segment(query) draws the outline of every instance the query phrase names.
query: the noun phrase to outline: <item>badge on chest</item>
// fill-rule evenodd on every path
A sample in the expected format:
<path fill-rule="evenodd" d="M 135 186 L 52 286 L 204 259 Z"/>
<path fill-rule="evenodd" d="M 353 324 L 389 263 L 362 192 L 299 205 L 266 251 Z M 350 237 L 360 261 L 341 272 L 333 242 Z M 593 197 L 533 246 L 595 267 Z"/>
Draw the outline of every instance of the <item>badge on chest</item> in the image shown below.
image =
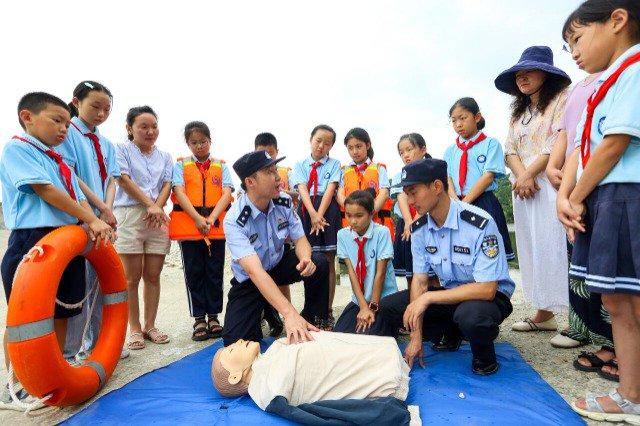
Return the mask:
<path fill-rule="evenodd" d="M 279 231 L 288 227 L 289 223 L 288 221 L 282 218 L 278 218 L 278 222 L 277 229 Z"/>
<path fill-rule="evenodd" d="M 427 246 L 426 249 L 427 252 L 431 254 L 435 254 L 438 250 L 439 249 L 435 246 Z"/>
<path fill-rule="evenodd" d="M 453 250 L 455 253 L 466 254 L 471 254 L 470 249 L 469 247 L 459 246 L 454 245 Z"/>

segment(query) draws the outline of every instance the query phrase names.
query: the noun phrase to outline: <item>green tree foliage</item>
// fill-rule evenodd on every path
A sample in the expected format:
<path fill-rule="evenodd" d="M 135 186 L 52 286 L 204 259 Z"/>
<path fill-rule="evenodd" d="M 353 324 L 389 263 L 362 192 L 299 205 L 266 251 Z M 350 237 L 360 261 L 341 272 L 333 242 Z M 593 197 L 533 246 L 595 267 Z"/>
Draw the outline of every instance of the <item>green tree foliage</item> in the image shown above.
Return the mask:
<path fill-rule="evenodd" d="M 513 213 L 511 185 L 507 177 L 505 176 L 497 180 L 498 187 L 495 193 L 501 205 L 505 215 L 507 223 L 514 223 Z"/>

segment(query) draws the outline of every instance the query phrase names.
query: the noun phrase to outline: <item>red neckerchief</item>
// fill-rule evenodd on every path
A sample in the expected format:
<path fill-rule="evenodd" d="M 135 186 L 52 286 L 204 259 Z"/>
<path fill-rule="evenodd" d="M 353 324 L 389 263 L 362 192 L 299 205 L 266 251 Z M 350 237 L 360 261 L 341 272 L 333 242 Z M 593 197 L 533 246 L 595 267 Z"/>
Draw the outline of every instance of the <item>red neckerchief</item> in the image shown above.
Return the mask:
<path fill-rule="evenodd" d="M 71 170 L 67 164 L 62 159 L 61 155 L 51 149 L 43 149 L 37 145 L 26 139 L 18 136 L 13 136 L 13 139 L 19 140 L 27 143 L 39 150 L 55 161 L 58 165 L 61 176 L 62 176 L 64 185 L 70 197 L 75 201 L 77 201 L 76 195 L 72 185 L 72 177 Z"/>
<path fill-rule="evenodd" d="M 486 139 L 486 135 L 484 133 L 480 133 L 480 135 L 474 140 L 467 141 L 467 143 L 460 142 L 460 136 L 456 140 L 456 146 L 463 151 L 460 161 L 459 168 L 459 181 L 460 193 L 464 195 L 464 186 L 465 186 L 468 168 L 468 151 L 474 146 Z"/>
<path fill-rule="evenodd" d="M 365 252 L 364 248 L 367 241 L 367 237 L 362 237 L 360 238 L 356 236 L 354 239 L 358 247 L 356 270 L 355 270 L 360 288 L 364 296 L 364 285 L 366 277 L 366 259 Z"/>
<path fill-rule="evenodd" d="M 102 153 L 99 138 L 95 133 L 91 132 L 83 133 L 77 125 L 71 121 L 71 124 L 82 134 L 87 137 L 92 141 L 97 158 L 99 167 L 99 172 L 101 180 L 103 187 L 107 178 L 107 174 L 106 167 Z"/>
<path fill-rule="evenodd" d="M 586 116 L 583 132 L 581 136 L 581 161 L 583 169 L 585 168 L 590 156 L 591 140 L 590 140 L 593 118 L 595 110 L 598 105 L 604 98 L 609 90 L 616 82 L 621 74 L 630 66 L 636 63 L 640 62 L 640 53 L 637 53 L 626 59 L 612 75 L 606 79 L 596 92 L 590 97 L 587 103 Z"/>
<path fill-rule="evenodd" d="M 207 172 L 210 167 L 211 161 L 210 159 L 205 160 L 207 161 L 201 162 L 200 162 L 196 160 L 195 163 L 203 177 L 205 176 Z"/>
<path fill-rule="evenodd" d="M 317 169 L 323 164 L 318 161 L 312 163 L 308 181 L 307 186 L 310 196 L 313 188 L 313 204 L 315 204 L 318 187 L 318 176 Z M 305 208 L 303 203 L 302 208 L 302 212 L 304 213 Z"/>

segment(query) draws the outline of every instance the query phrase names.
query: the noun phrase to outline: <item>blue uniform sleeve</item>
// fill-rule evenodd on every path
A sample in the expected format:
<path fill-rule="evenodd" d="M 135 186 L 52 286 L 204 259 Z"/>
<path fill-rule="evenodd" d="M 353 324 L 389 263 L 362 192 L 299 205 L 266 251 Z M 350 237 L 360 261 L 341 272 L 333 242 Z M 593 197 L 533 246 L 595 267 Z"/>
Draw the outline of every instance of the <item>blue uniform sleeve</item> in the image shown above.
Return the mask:
<path fill-rule="evenodd" d="M 348 228 L 344 228 L 339 230 L 337 234 L 337 257 L 341 259 L 348 259 L 348 246 L 347 244 L 350 232 Z"/>
<path fill-rule="evenodd" d="M 248 237 L 245 233 L 243 228 L 235 222 L 235 217 L 228 214 L 223 223 L 223 227 L 225 234 L 226 242 L 232 259 L 236 261 L 245 257 L 256 254 L 256 252 Z"/>
<path fill-rule="evenodd" d="M 175 186 L 184 186 L 184 165 L 182 161 L 177 161 L 173 168 L 172 185 Z"/>
<path fill-rule="evenodd" d="M 308 177 L 306 174 L 304 164 L 304 160 L 295 163 L 294 167 L 290 173 L 290 187 L 293 188 L 300 184 L 307 184 Z"/>
<path fill-rule="evenodd" d="M 394 251 L 392 242 L 390 232 L 388 228 L 384 226 L 380 226 L 378 229 L 379 234 L 378 237 L 376 252 L 377 252 L 377 260 L 389 259 L 393 259 L 394 255 Z"/>
<path fill-rule="evenodd" d="M 342 173 L 341 166 L 339 161 L 334 159 L 331 163 L 332 163 L 332 167 L 330 171 L 330 176 L 328 182 L 329 183 L 340 183 L 342 179 Z"/>
<path fill-rule="evenodd" d="M 116 158 L 116 152 L 114 147 L 112 143 L 108 140 L 106 140 L 104 145 L 105 151 L 104 156 L 105 154 L 105 163 L 107 170 L 107 175 L 113 177 L 120 177 L 121 173 Z"/>
<path fill-rule="evenodd" d="M 130 165 L 130 160 L 127 154 L 126 150 L 126 146 L 123 144 L 118 144 L 116 147 L 116 156 L 117 164 L 120 170 L 121 174 L 125 174 L 131 176 Z"/>
<path fill-rule="evenodd" d="M 629 135 L 636 138 L 640 138 L 640 114 L 637 113 L 640 106 L 640 64 L 634 64 L 622 73 L 614 86 L 615 90 L 614 96 L 602 127 L 602 132 L 603 136 L 618 134 Z M 593 123 L 594 129 L 599 123 Z M 638 143 L 635 141 L 632 139 L 632 143 Z"/>
<path fill-rule="evenodd" d="M 447 176 L 454 178 L 457 177 L 458 173 L 459 164 L 454 164 L 452 157 L 454 146 L 452 145 L 446 148 L 446 150 L 443 156 L 443 160 L 447 163 Z"/>
<path fill-rule="evenodd" d="M 504 158 L 502 147 L 496 139 L 490 138 L 486 158 L 484 165 L 484 172 L 493 172 L 496 178 L 502 177 L 506 174 Z"/>
<path fill-rule="evenodd" d="M 492 219 L 480 235 L 475 246 L 475 254 L 473 264 L 473 277 L 476 282 L 482 282 L 499 281 L 505 279 L 509 279 L 508 268 L 504 246 L 501 235 L 494 220 Z"/>
<path fill-rule="evenodd" d="M 397 195 L 404 190 L 400 187 L 393 187 L 393 185 L 400 183 L 400 179 L 401 175 L 400 174 L 396 174 L 392 179 L 392 186 L 390 189 L 390 195 L 393 200 L 397 199 Z"/>
<path fill-rule="evenodd" d="M 425 248 L 426 247 L 425 240 L 425 232 L 423 229 L 419 229 L 414 233 L 412 233 L 411 238 L 411 251 L 413 259 L 413 274 L 428 274 L 429 270 L 431 269 L 428 260 Z"/>
<path fill-rule="evenodd" d="M 29 185 L 36 184 L 53 184 L 53 180 L 42 163 L 34 156 L 35 153 L 25 143 L 23 147 L 9 141 L 4 151 L 2 159 L 2 166 L 12 185 L 19 191 L 30 194 L 35 193 Z"/>
<path fill-rule="evenodd" d="M 378 182 L 379 188 L 387 188 L 387 190 L 390 186 L 388 175 L 387 171 L 385 166 L 379 166 L 378 169 Z"/>
<path fill-rule="evenodd" d="M 165 161 L 163 175 L 163 183 L 170 182 L 172 182 L 173 168 L 173 161 L 170 154 L 168 153 L 164 153 L 164 159 Z"/>
<path fill-rule="evenodd" d="M 226 163 L 222 163 L 222 187 L 225 188 L 231 188 L 233 193 L 234 187 L 231 175 L 228 167 Z M 174 169 L 174 174 L 175 172 L 175 167 Z"/>

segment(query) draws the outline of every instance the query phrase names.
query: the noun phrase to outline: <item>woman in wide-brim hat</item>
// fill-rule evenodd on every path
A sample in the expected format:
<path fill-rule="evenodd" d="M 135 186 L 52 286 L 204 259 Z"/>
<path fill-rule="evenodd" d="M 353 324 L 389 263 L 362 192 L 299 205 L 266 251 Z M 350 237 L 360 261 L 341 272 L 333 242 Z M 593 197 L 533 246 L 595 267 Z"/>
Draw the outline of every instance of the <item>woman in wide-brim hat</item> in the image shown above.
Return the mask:
<path fill-rule="evenodd" d="M 534 315 L 514 324 L 512 328 L 517 331 L 557 330 L 554 312 L 565 311 L 568 306 L 568 264 L 566 256 L 567 247 L 564 229 L 555 216 L 555 190 L 544 173 L 553 145 L 558 137 L 558 129 L 564 112 L 568 87 L 571 81 L 567 74 L 553 65 L 553 54 L 550 48 L 545 46 L 534 46 L 526 49 L 517 64 L 502 72 L 494 82 L 498 89 L 514 97 L 511 107 L 512 114 L 509 132 L 505 145 L 505 156 L 507 164 L 512 172 L 513 205 L 516 233 L 517 252 L 525 298 L 538 310 Z"/>

